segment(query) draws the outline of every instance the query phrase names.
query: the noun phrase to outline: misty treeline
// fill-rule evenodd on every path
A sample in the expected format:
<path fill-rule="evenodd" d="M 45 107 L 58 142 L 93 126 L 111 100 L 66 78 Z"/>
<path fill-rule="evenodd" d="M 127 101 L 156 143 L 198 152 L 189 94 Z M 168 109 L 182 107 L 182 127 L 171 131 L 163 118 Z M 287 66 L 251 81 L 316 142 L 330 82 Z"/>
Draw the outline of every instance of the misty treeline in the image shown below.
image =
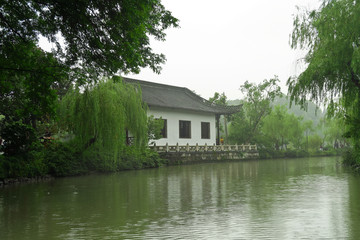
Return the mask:
<path fill-rule="evenodd" d="M 326 114 L 327 109 L 322 109 L 311 102 L 307 102 L 307 108 L 302 110 L 299 106 L 291 105 L 288 97 L 280 91 L 279 81 L 276 76 L 269 80 L 265 80 L 258 84 L 251 83 L 247 81 L 239 87 L 244 97 L 240 100 L 227 101 L 225 94 L 215 93 L 213 97 L 208 100 L 213 101 L 217 98 L 217 103 L 224 104 L 242 104 L 241 111 L 237 113 L 222 119 L 221 124 L 221 134 L 227 144 L 256 144 L 258 147 L 263 157 L 282 156 L 278 152 L 286 153 L 290 156 L 323 155 L 331 155 L 339 153 L 345 148 L 349 146 L 348 140 L 344 136 L 345 130 L 344 119 L 336 117 L 331 117 Z M 225 121 L 227 130 L 225 130 Z"/>

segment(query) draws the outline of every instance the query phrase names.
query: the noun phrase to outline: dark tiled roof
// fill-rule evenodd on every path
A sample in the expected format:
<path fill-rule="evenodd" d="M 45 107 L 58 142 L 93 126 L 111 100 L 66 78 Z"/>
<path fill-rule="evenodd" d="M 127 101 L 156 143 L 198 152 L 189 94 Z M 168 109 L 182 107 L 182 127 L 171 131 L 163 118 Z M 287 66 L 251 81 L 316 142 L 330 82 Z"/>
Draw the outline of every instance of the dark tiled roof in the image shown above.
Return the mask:
<path fill-rule="evenodd" d="M 211 113 L 220 114 L 231 114 L 237 112 L 241 109 L 241 105 L 235 106 L 223 106 L 211 103 L 196 94 L 188 89 L 183 87 L 179 87 L 168 85 L 139 80 L 127 78 L 124 77 L 123 79 L 125 83 L 130 83 L 141 86 L 143 101 L 151 108 L 152 106 L 157 107 L 162 107 L 167 108 L 188 110 L 195 111 Z"/>

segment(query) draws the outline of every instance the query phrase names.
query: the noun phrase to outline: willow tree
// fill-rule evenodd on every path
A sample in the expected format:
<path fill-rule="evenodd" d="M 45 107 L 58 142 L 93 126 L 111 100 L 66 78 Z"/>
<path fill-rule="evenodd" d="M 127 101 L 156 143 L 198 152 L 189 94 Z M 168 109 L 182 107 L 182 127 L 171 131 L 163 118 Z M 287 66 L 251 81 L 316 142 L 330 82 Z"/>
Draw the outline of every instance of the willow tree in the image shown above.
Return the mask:
<path fill-rule="evenodd" d="M 138 149 L 144 148 L 147 143 L 147 125 L 146 106 L 142 105 L 141 90 L 138 88 L 120 81 L 116 82 L 112 80 L 101 80 L 97 85 L 87 86 L 83 92 L 78 88 L 71 91 L 63 98 L 59 113 L 60 118 L 63 128 L 71 132 L 75 135 L 75 139 L 80 148 L 87 156 L 92 155 L 96 161 L 101 161 L 101 168 L 108 170 L 116 168 L 123 159 L 122 156 L 126 147 L 126 131 L 130 131 L 134 139 L 134 147 Z"/>
<path fill-rule="evenodd" d="M 324 0 L 319 10 L 305 11 L 296 17 L 294 23 L 294 28 L 291 39 L 291 44 L 292 48 L 301 48 L 307 50 L 307 54 L 304 60 L 307 68 L 299 76 L 288 79 L 289 92 L 291 95 L 291 100 L 304 105 L 307 97 L 318 102 L 329 102 L 331 107 L 335 106 L 336 99 L 342 98 L 341 103 L 345 110 L 346 121 L 348 128 L 348 132 L 347 136 L 353 140 L 353 144 L 358 155 L 358 160 L 360 163 L 360 102 L 359 98 L 360 88 L 360 7 L 360 2 L 351 0 Z"/>

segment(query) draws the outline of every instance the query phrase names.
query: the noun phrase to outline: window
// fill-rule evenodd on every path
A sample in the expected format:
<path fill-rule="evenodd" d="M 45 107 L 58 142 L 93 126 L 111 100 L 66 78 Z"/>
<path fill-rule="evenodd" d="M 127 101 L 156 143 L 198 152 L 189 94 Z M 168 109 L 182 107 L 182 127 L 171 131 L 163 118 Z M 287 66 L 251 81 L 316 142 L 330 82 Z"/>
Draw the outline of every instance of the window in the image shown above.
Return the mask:
<path fill-rule="evenodd" d="M 179 138 L 191 138 L 191 123 L 190 121 L 186 121 L 180 120 L 179 123 Z"/>
<path fill-rule="evenodd" d="M 167 119 L 162 119 L 163 121 L 163 127 L 161 131 L 161 134 L 162 138 L 167 138 Z"/>
<path fill-rule="evenodd" d="M 201 138 L 204 139 L 210 139 L 210 123 L 208 122 L 201 122 Z"/>

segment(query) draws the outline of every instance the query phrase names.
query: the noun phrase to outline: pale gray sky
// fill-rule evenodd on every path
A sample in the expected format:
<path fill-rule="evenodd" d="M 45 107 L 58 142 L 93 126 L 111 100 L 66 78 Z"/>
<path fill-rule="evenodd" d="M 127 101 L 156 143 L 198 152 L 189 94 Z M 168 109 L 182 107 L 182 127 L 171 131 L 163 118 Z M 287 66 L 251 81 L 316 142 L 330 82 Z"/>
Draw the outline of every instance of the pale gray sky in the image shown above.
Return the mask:
<path fill-rule="evenodd" d="M 165 54 L 167 60 L 160 75 L 154 73 L 148 68 L 142 70 L 140 74 L 127 76 L 138 79 L 189 88 L 206 99 L 213 96 L 214 92 L 225 93 L 228 99 L 238 99 L 242 98 L 239 88 L 246 80 L 251 82 L 258 83 L 265 79 L 269 79 L 277 75 L 281 81 L 280 85 L 283 92 L 287 93 L 286 81 L 291 76 L 300 73 L 302 67 L 297 64 L 297 60 L 302 57 L 304 52 L 291 50 L 289 43 L 290 35 L 293 28 L 293 19 L 297 12 L 296 6 L 312 9 L 317 8 L 320 4 L 319 0 L 206 0 L 162 0 L 163 5 L 176 17 L 180 20 L 180 28 L 166 30 L 167 36 L 165 42 L 151 41 L 151 46 L 155 52 Z M 40 38 L 40 46 L 46 50 L 50 50 L 53 44 L 49 44 L 45 38 Z"/>
<path fill-rule="evenodd" d="M 287 93 L 286 81 L 290 75 L 298 74 L 301 70 L 296 64 L 296 60 L 301 57 L 301 53 L 291 50 L 289 43 L 289 37 L 293 28 L 292 24 L 294 16 L 297 12 L 296 6 L 305 7 L 312 9 L 319 6 L 318 0 L 215 0 L 162 0 L 163 5 L 174 14 L 180 21 L 180 28 L 166 30 L 167 37 L 165 42 L 152 41 L 151 45 L 155 52 L 160 52 L 166 55 L 167 60 L 160 75 L 154 73 L 149 69 L 143 69 L 139 75 L 127 75 L 130 77 L 148 81 L 184 87 L 194 91 L 206 99 L 213 96 L 214 92 L 225 92 L 229 99 L 237 99 L 242 97 L 239 88 L 246 80 L 257 83 L 277 75 L 281 82 L 282 92 Z"/>

